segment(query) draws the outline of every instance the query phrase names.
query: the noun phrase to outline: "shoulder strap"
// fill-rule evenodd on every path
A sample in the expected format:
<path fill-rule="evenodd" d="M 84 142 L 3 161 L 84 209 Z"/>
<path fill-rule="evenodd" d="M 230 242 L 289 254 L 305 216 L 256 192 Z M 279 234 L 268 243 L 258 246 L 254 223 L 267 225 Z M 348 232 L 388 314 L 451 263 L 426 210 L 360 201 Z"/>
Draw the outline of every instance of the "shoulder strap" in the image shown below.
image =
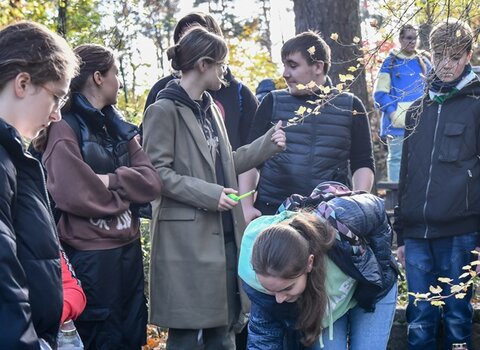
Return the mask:
<path fill-rule="evenodd" d="M 239 106 L 240 116 L 243 116 L 243 102 L 242 87 L 243 87 L 242 83 L 238 82 L 238 88 L 237 93 L 238 91 Z"/>
<path fill-rule="evenodd" d="M 81 149 L 81 143 L 82 139 L 81 136 L 80 125 L 78 120 L 74 115 L 70 113 L 66 113 L 63 117 L 63 118 L 72 129 L 74 132 L 77 138 L 80 147 Z"/>

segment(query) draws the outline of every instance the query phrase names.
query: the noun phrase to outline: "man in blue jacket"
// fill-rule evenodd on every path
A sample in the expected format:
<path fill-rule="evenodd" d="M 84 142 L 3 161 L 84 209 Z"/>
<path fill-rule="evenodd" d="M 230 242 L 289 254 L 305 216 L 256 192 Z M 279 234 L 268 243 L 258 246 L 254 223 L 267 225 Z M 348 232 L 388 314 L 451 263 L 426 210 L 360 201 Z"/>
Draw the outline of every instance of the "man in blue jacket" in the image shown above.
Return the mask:
<path fill-rule="evenodd" d="M 400 50 L 392 50 L 381 66 L 374 90 L 374 97 L 376 105 L 380 108 L 382 114 L 380 136 L 386 139 L 388 150 L 387 162 L 388 180 L 394 182 L 398 182 L 399 176 L 401 153 L 405 127 L 405 115 L 408 108 L 414 101 L 422 96 L 425 82 L 425 77 L 430 69 L 430 64 L 427 58 L 416 50 L 417 32 L 415 28 L 411 25 L 407 24 L 401 28 L 399 38 L 400 46 Z"/>

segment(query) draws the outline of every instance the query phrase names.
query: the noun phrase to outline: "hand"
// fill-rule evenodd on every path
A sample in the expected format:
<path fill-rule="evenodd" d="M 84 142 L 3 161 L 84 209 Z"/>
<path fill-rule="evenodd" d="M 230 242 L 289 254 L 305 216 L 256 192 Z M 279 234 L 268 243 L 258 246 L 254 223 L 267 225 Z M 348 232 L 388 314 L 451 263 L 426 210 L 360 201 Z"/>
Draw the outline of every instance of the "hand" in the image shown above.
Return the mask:
<path fill-rule="evenodd" d="M 287 149 L 286 148 L 286 135 L 284 131 L 282 129 L 282 121 L 278 121 L 278 122 L 275 126 L 275 130 L 271 137 L 271 141 L 277 145 L 277 146 L 283 150 Z"/>
<path fill-rule="evenodd" d="M 398 247 L 396 253 L 398 261 L 399 261 L 403 268 L 405 268 L 405 246 L 403 245 Z"/>
<path fill-rule="evenodd" d="M 217 211 L 225 211 L 230 210 L 237 205 L 238 205 L 239 202 L 232 199 L 227 196 L 232 193 L 237 194 L 237 191 L 231 188 L 224 188 L 219 200 Z"/>
<path fill-rule="evenodd" d="M 260 211 L 253 206 L 251 205 L 246 205 L 242 203 L 242 207 L 246 224 L 247 225 L 253 220 L 262 215 L 261 211 Z"/>

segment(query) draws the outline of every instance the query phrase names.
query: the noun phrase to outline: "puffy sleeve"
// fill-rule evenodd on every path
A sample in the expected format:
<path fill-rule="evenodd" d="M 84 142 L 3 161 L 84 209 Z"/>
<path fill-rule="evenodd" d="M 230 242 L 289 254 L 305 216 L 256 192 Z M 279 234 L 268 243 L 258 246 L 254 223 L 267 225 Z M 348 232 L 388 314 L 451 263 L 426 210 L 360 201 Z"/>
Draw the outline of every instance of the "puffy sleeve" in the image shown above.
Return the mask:
<path fill-rule="evenodd" d="M 0 166 L 0 183 L 2 187 L 0 195 L 0 301 L 0 343 L 4 349 L 27 349 L 38 350 L 40 347 L 38 338 L 32 322 L 27 281 L 25 273 L 17 256 L 17 252 L 16 237 L 13 226 L 12 211 L 12 204 L 14 200 L 14 193 L 16 185 L 13 172 L 8 165 L 13 169 L 13 164 L 4 161 Z"/>

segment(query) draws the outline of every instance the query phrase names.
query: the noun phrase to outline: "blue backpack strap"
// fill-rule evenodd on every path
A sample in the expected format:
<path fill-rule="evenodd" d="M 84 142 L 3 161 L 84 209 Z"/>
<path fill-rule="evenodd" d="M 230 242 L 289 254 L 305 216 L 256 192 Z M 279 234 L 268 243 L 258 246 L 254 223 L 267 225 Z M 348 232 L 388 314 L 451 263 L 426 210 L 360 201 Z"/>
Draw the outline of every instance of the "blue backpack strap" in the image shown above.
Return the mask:
<path fill-rule="evenodd" d="M 238 90 L 237 88 L 239 103 L 239 107 L 240 115 L 243 116 L 243 100 L 242 89 L 243 87 L 242 83 L 238 82 Z"/>

